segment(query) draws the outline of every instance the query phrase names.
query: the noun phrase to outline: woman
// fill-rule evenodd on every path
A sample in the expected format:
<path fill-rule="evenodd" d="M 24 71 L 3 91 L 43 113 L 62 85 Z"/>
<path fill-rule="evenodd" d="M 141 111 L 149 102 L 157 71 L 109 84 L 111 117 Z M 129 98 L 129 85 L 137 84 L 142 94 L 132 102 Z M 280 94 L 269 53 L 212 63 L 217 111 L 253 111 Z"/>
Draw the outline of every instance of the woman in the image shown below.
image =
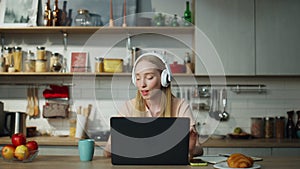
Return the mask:
<path fill-rule="evenodd" d="M 168 65 L 163 58 L 159 55 L 155 53 L 147 53 L 140 56 L 136 61 L 133 68 L 132 77 L 133 84 L 137 87 L 138 90 L 135 98 L 130 100 L 126 102 L 124 106 L 119 113 L 121 116 L 130 117 L 186 117 L 190 118 L 190 138 L 189 149 L 190 157 L 193 157 L 195 155 L 201 155 L 203 152 L 201 147 L 195 145 L 198 144 L 198 136 L 196 131 L 194 127 L 195 126 L 195 122 L 193 118 L 191 110 L 188 103 L 182 99 L 176 98 L 171 92 L 171 86 L 170 84 L 172 76 Z M 104 152 L 104 156 L 110 157 L 110 138 Z"/>

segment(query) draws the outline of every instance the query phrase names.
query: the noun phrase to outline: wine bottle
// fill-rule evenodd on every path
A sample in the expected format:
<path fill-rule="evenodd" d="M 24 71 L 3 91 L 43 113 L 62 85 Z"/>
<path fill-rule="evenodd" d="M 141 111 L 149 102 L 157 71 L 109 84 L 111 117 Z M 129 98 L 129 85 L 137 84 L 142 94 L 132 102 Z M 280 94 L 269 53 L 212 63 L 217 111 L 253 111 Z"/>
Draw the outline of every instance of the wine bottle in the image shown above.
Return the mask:
<path fill-rule="evenodd" d="M 55 0 L 55 1 L 52 13 L 52 18 L 53 16 L 52 21 L 52 26 L 60 26 L 60 23 L 59 25 L 60 21 L 60 14 L 61 12 L 59 8 L 58 7 L 58 0 Z"/>
<path fill-rule="evenodd" d="M 289 138 L 295 138 L 295 134 L 294 130 L 295 132 L 294 128 L 295 130 L 295 125 L 293 121 L 294 111 L 289 111 L 287 112 L 288 118 L 286 126 L 286 137 Z"/>
<path fill-rule="evenodd" d="M 190 8 L 190 2 L 188 1 L 186 1 L 186 8 L 184 12 L 184 18 L 186 27 L 187 26 L 191 25 L 192 21 L 192 14 Z"/>
<path fill-rule="evenodd" d="M 44 26 L 51 26 L 52 24 L 52 14 L 50 6 L 50 0 L 48 0 L 45 5 L 44 14 L 44 23 L 43 21 Z"/>
<path fill-rule="evenodd" d="M 64 1 L 63 4 L 63 9 L 61 10 L 60 17 L 60 26 L 66 26 L 67 22 L 68 22 L 67 7 L 67 1 Z"/>

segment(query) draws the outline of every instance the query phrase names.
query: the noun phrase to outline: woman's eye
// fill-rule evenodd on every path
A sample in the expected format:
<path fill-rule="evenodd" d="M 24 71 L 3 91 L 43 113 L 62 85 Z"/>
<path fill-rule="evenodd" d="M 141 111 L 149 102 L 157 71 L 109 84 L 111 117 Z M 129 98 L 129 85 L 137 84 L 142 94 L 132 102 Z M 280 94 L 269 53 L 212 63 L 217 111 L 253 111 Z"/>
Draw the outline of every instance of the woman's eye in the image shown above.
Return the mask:
<path fill-rule="evenodd" d="M 148 81 L 149 80 L 153 79 L 153 77 L 154 76 L 150 75 L 148 76 L 147 77 Z"/>

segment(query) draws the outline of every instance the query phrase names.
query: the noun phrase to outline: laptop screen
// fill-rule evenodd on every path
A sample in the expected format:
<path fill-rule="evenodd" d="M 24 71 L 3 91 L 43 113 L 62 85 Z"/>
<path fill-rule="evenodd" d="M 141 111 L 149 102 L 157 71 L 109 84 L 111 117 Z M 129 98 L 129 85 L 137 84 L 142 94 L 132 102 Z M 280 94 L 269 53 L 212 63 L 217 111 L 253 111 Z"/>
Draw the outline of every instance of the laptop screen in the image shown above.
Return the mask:
<path fill-rule="evenodd" d="M 149 165 L 187 165 L 188 163 L 189 132 L 190 119 L 181 117 L 173 118 L 175 117 L 169 118 L 137 117 L 112 117 L 110 122 L 111 126 L 111 144 L 112 164 Z"/>

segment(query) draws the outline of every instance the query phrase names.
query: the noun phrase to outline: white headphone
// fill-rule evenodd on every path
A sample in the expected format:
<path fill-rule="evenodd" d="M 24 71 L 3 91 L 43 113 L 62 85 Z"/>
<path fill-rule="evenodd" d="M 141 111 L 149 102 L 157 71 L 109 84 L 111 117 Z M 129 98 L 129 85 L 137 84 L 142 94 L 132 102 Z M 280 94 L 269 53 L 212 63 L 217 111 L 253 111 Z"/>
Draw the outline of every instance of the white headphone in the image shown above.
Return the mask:
<path fill-rule="evenodd" d="M 135 86 L 136 85 L 136 81 L 135 70 L 136 65 L 141 58 L 145 56 L 154 56 L 158 58 L 164 63 L 165 67 L 166 68 L 162 71 L 161 76 L 161 85 L 164 87 L 168 87 L 170 83 L 172 78 L 172 74 L 170 70 L 170 68 L 166 60 L 160 55 L 156 53 L 150 52 L 152 53 L 145 53 L 138 57 L 134 64 L 132 71 L 132 82 Z"/>

